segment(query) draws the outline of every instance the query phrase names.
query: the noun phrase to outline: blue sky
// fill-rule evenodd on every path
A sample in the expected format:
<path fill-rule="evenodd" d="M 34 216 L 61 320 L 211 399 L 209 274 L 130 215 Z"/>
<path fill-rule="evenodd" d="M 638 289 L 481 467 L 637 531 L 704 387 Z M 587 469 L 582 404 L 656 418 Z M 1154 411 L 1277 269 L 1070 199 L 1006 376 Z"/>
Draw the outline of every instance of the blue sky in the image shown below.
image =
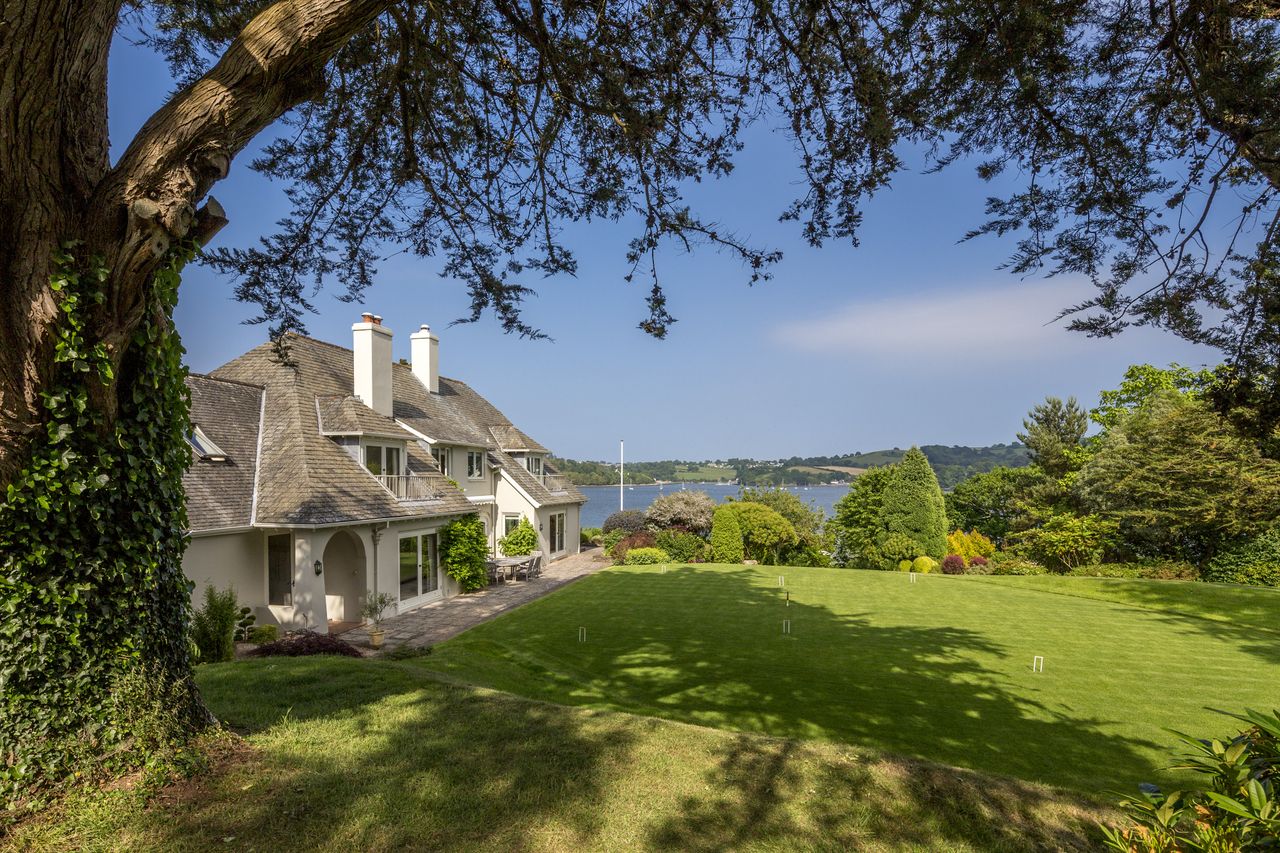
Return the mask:
<path fill-rule="evenodd" d="M 630 459 L 757 457 L 831 454 L 928 443 L 981 445 L 1012 440 L 1027 410 L 1046 395 L 1073 395 L 1092 406 L 1100 389 L 1115 386 L 1131 362 L 1215 364 L 1219 354 L 1156 330 L 1133 330 L 1113 340 L 1091 340 L 1051 322 L 1060 308 L 1089 296 L 1087 282 L 1019 278 L 997 270 L 1012 244 L 991 238 L 958 243 L 965 231 L 982 221 L 984 198 L 998 191 L 962 163 L 940 174 L 905 173 L 868 205 L 859 248 L 837 243 L 815 250 L 803 244 L 796 223 L 778 223 L 777 216 L 800 190 L 794 156 L 785 136 L 757 127 L 729 179 L 699 184 L 688 198 L 705 218 L 785 254 L 771 281 L 747 287 L 747 274 L 734 259 L 705 248 L 689 256 L 671 246 L 658 258 L 672 313 L 679 319 L 666 341 L 654 341 L 635 327 L 644 314 L 645 283 L 626 284 L 625 246 L 634 232 L 625 222 L 575 225 L 564 234 L 580 263 L 577 277 L 527 281 L 540 295 L 527 303 L 526 316 L 555 342 L 506 337 L 492 320 L 449 327 L 469 306 L 463 285 L 440 277 L 436 262 L 402 254 L 385 261 L 363 304 L 395 332 L 395 357 L 408 357 L 409 333 L 428 322 L 441 338 L 441 373 L 468 382 L 526 430 L 561 455 L 583 459 L 614 459 L 622 437 Z M 245 325 L 254 308 L 234 302 L 230 282 L 197 265 L 185 272 L 176 318 L 193 371 L 209 371 L 266 339 L 266 327 Z M 160 58 L 117 37 L 111 64 L 111 129 L 113 157 L 170 92 L 173 82 Z M 219 246 L 249 246 L 287 211 L 283 190 L 247 168 L 255 149 L 241 154 L 214 192 L 232 221 L 216 239 Z M 350 346 L 350 327 L 363 308 L 337 300 L 337 287 L 313 298 L 319 313 L 306 319 L 310 335 Z"/>

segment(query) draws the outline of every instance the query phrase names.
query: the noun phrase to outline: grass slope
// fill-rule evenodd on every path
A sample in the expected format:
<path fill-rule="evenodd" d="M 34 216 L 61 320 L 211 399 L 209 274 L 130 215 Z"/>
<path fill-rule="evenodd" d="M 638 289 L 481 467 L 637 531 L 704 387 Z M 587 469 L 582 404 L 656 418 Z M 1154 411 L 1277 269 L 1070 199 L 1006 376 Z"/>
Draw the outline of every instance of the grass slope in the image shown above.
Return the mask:
<path fill-rule="evenodd" d="M 248 747 L 223 756 L 206 776 L 168 788 L 147 805 L 137 793 L 121 789 L 66 803 L 52 814 L 21 828 L 10 841 L 20 850 L 164 850 L 168 851 L 331 850 L 591 851 L 596 850 L 765 851 L 816 850 L 1084 850 L 1097 844 L 1096 811 L 1091 805 L 1047 788 L 825 744 L 730 733 L 649 718 L 546 704 L 433 679 L 419 660 L 401 662 L 311 658 L 247 662 L 200 667 L 199 683 L 214 712 L 248 734 Z"/>
<path fill-rule="evenodd" d="M 1131 790 L 1141 781 L 1176 782 L 1167 766 L 1174 744 L 1167 727 L 1210 736 L 1231 730 L 1232 723 L 1212 709 L 1273 708 L 1280 676 L 1280 632 L 1280 595 L 1262 591 L 1151 582 L 1030 579 L 923 577 L 914 585 L 903 574 L 841 570 L 704 566 L 660 572 L 659 566 L 609 570 L 438 646 L 428 665 L 459 679 L 543 700 L 630 711 L 728 729 L 840 741 L 1084 791 Z M 785 573 L 791 604 L 786 607 L 777 575 Z M 1030 660 L 1045 655 L 1045 672 L 1033 675 Z M 577 643 L 578 627 L 587 628 L 588 643 Z M 791 619 L 792 635 L 782 635 L 782 619 Z M 1238 611 L 1242 621 L 1221 621 Z"/>

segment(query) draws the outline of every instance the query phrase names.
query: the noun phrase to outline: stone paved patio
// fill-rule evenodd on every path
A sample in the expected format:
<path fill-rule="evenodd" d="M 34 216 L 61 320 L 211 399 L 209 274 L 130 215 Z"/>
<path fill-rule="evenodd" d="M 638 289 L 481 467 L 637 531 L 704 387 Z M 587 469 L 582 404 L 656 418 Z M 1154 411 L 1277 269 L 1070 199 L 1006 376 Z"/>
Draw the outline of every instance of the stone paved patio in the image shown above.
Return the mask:
<path fill-rule="evenodd" d="M 509 581 L 474 592 L 431 603 L 383 620 L 385 634 L 383 648 L 377 652 L 372 651 L 367 630 L 361 626 L 340 634 L 342 639 L 359 647 L 367 654 L 378 654 L 400 646 L 423 647 L 442 642 L 473 626 L 542 596 L 558 588 L 607 567 L 610 563 L 597 547 L 546 565 L 540 577 L 530 581 Z"/>

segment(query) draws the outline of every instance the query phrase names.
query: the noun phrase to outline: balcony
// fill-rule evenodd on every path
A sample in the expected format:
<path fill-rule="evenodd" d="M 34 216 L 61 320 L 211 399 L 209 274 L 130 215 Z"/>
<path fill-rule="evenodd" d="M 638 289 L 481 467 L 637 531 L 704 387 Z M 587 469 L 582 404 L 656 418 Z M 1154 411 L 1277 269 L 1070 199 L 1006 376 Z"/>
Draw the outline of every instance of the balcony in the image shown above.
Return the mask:
<path fill-rule="evenodd" d="M 438 500 L 444 496 L 441 486 L 430 479 L 412 474 L 405 475 L 374 475 L 382 487 L 392 494 L 397 500 L 405 502 Z"/>
<path fill-rule="evenodd" d="M 544 474 L 542 480 L 544 487 L 549 491 L 555 493 L 568 491 L 571 482 L 564 475 Z"/>

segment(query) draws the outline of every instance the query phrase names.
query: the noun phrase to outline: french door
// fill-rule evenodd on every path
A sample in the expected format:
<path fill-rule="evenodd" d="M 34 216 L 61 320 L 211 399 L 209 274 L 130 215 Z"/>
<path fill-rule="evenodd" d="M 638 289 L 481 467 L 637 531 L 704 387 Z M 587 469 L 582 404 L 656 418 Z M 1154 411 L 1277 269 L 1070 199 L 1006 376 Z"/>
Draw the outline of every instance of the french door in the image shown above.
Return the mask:
<path fill-rule="evenodd" d="M 565 513 L 555 513 L 550 515 L 550 524 L 548 536 L 548 541 L 549 551 L 553 554 L 563 552 L 565 548 L 564 538 L 566 517 Z"/>
<path fill-rule="evenodd" d="M 439 563 L 437 533 L 402 535 L 399 540 L 399 596 L 401 604 L 438 592 L 439 588 Z"/>

